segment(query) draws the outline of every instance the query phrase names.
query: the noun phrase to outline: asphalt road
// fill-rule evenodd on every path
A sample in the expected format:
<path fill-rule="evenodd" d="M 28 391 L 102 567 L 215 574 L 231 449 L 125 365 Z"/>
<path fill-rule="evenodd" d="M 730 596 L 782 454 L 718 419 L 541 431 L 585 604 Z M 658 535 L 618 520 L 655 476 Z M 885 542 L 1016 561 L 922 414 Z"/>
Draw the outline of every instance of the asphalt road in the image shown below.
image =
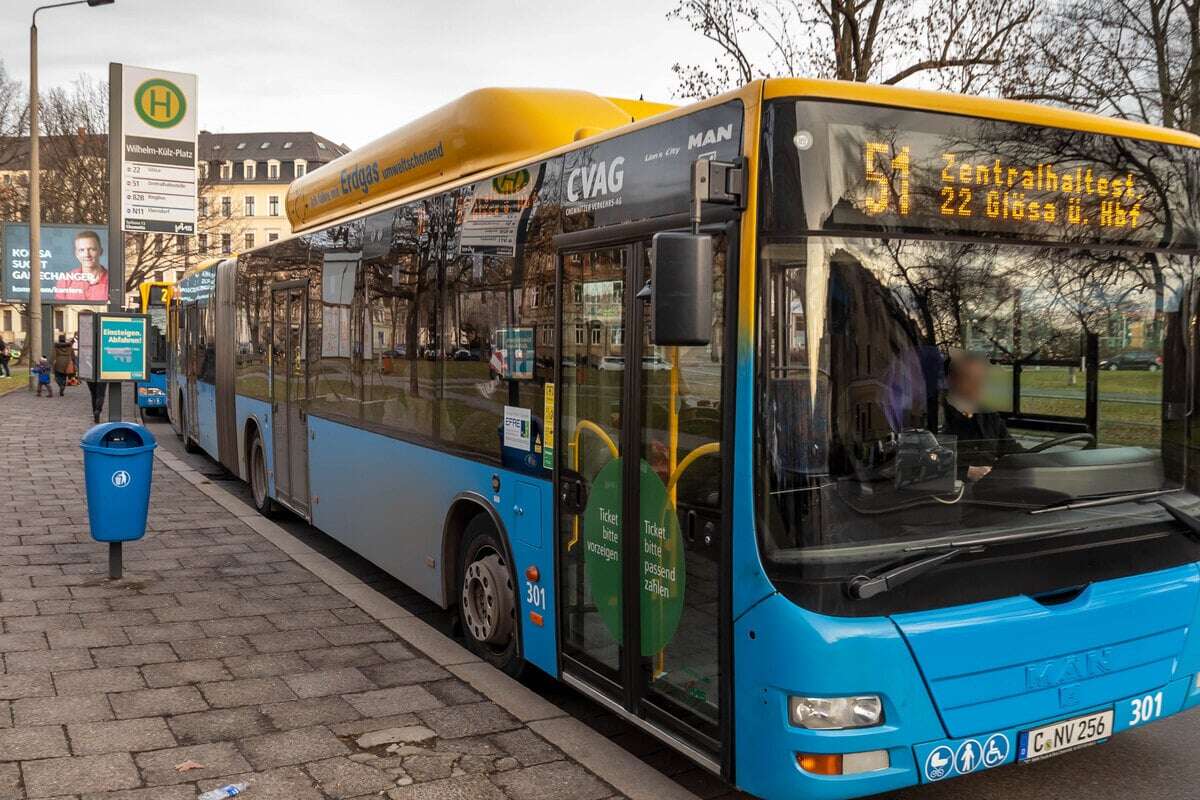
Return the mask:
<path fill-rule="evenodd" d="M 1200 800 L 1200 714 L 1195 710 L 1122 734 L 1107 743 L 1026 766 L 1010 766 L 936 784 L 878 796 L 879 800 L 1030 800 L 1076 798 L 1091 800 Z M 746 797 L 634 728 L 564 686 L 547 679 L 533 679 L 533 688 L 706 800 L 729 800 Z M 286 516 L 278 521 L 283 527 L 431 624 L 451 635 L 449 614 L 304 522 Z M 187 455 L 168 425 L 153 418 L 149 421 L 160 445 L 249 502 L 248 487 L 203 455 Z"/>

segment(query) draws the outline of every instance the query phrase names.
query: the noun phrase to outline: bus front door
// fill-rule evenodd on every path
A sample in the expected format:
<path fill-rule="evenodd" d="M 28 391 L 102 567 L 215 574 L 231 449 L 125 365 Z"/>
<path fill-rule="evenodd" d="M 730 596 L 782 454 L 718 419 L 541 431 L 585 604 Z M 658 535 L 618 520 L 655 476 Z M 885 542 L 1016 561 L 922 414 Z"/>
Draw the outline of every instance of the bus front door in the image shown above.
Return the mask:
<path fill-rule="evenodd" d="M 272 298 L 272 432 L 274 463 L 273 469 L 276 498 L 301 515 L 307 516 L 309 504 L 308 469 L 307 459 L 308 437 L 306 414 L 307 388 L 307 282 L 291 282 L 273 287 Z"/>
<path fill-rule="evenodd" d="M 560 629 L 565 679 L 717 771 L 722 757 L 723 629 L 721 623 L 723 572 L 723 466 L 729 459 L 721 453 L 722 423 L 724 236 L 718 236 L 714 281 L 714 329 L 710 346 L 663 348 L 652 345 L 650 305 L 635 295 L 650 277 L 650 241 L 621 246 L 562 252 L 556 438 L 557 442 Z"/>

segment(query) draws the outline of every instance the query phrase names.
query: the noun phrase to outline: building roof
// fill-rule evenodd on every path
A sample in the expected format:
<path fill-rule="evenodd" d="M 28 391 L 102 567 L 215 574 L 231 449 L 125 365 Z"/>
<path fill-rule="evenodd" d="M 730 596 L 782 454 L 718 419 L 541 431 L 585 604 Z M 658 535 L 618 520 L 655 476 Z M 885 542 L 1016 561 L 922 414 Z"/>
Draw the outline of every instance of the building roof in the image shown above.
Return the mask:
<path fill-rule="evenodd" d="M 217 133 L 201 131 L 198 138 L 199 159 L 210 161 L 276 160 L 285 161 L 300 159 L 308 162 L 321 163 L 327 162 L 348 152 L 349 148 L 311 132 L 271 132 Z"/>

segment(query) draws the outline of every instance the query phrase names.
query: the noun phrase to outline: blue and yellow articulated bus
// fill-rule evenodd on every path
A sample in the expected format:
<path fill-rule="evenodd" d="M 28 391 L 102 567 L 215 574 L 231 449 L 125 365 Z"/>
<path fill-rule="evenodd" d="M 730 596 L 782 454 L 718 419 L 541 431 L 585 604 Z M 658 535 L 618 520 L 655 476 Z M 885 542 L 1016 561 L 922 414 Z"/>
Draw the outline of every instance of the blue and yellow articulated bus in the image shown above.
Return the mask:
<path fill-rule="evenodd" d="M 853 84 L 775 78 L 684 108 L 557 90 L 486 89 L 472 93 L 295 181 L 287 195 L 292 237 L 193 270 L 181 280 L 171 414 L 181 435 L 248 482 L 263 513 L 288 509 L 458 615 L 469 648 L 510 675 L 532 667 L 560 679 L 750 793 L 768 798 L 852 798 L 1060 755 L 1200 703 L 1200 433 L 1197 396 L 1200 139 L 1187 134 L 1031 105 Z"/>
<path fill-rule="evenodd" d="M 149 316 L 148 344 L 149 379 L 135 383 L 136 404 L 140 413 L 166 414 L 168 405 L 168 361 L 170 350 L 169 338 L 172 289 L 173 283 L 158 281 L 146 281 L 139 285 L 140 312 Z"/>

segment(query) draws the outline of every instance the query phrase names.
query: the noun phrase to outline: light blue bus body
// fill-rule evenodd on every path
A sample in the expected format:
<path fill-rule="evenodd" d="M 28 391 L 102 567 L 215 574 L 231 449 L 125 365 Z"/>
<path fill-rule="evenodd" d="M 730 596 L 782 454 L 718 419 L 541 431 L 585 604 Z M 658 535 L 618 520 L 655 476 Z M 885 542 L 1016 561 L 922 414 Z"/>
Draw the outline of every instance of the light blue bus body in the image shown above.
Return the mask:
<path fill-rule="evenodd" d="M 187 439 L 245 480 L 249 480 L 255 442 L 262 444 L 268 496 L 445 608 L 461 604 L 457 570 L 464 521 L 481 514 L 492 521 L 514 581 L 516 635 L 521 658 L 571 685 L 746 790 L 764 798 L 854 798 L 924 783 L 934 783 L 1070 751 L 1075 735 L 1085 746 L 1190 709 L 1200 701 L 1200 551 L 1190 533 L 1156 505 L 1158 493 L 1149 491 L 1134 513 L 1139 543 L 1077 571 L 1059 569 L 1078 541 L 1031 556 L 1006 550 L 1008 526 L 992 525 L 976 535 L 961 504 L 981 479 L 967 473 L 968 451 L 960 443 L 947 472 L 931 466 L 920 478 L 940 486 L 922 514 L 960 520 L 965 538 L 952 543 L 926 544 L 927 533 L 911 534 L 921 544 L 842 567 L 841 552 L 828 552 L 833 533 L 817 547 L 811 531 L 794 532 L 797 553 L 781 555 L 775 530 L 790 511 L 767 506 L 790 493 L 767 479 L 759 448 L 776 447 L 769 464 L 789 463 L 814 498 L 795 512 L 816 526 L 818 498 L 824 520 L 861 507 L 883 492 L 914 491 L 900 476 L 899 466 L 848 500 L 834 457 L 815 445 L 799 455 L 776 444 L 786 423 L 805 414 L 816 416 L 817 401 L 783 412 L 784 400 L 765 395 L 761 283 L 775 276 L 772 258 L 808 263 L 822 253 L 813 238 L 789 251 L 800 235 L 780 236 L 773 251 L 756 240 L 768 195 L 748 191 L 738 207 L 705 211 L 705 228 L 728 247 L 725 328 L 713 339 L 727 343 L 722 356 L 715 347 L 703 354 L 709 362 L 721 363 L 719 498 L 707 529 L 704 503 L 680 516 L 689 554 L 709 535 L 719 555 L 711 595 L 706 601 L 712 628 L 684 625 L 640 660 L 614 646 L 606 651 L 591 644 L 608 635 L 595 619 L 586 617 L 607 599 L 576 549 L 580 536 L 568 481 L 604 443 L 586 437 L 588 419 L 608 433 L 611 448 L 654 439 L 649 425 L 630 431 L 637 413 L 568 416 L 566 392 L 628 379 L 624 364 L 643 363 L 642 390 L 652 382 L 659 354 L 635 349 L 618 356 L 610 333 L 592 334 L 601 315 L 570 325 L 569 299 L 553 312 L 551 334 L 528 335 L 535 352 L 528 372 L 538 383 L 516 385 L 501 402 L 489 393 L 511 378 L 488 365 L 490 337 L 467 332 L 468 325 L 443 321 L 403 342 L 392 317 L 391 332 L 376 338 L 394 307 L 371 304 L 371 244 L 399 241 L 399 233 L 372 238 L 379 224 L 400 228 L 405 216 L 393 206 L 192 272 L 180 282 L 180 355 L 169 385 L 172 421 Z M 1151 446 L 1094 446 L 1115 430 L 1096 427 L 1106 401 L 1093 384 L 1079 390 L 1084 417 L 1017 409 L 1005 413 L 1023 451 L 1014 459 L 1014 481 L 1030 477 L 1057 486 L 1086 468 L 1112 469 L 1095 493 L 1077 486 L 1067 498 L 1117 495 L 1120 481 L 1141 492 L 1141 474 L 1176 474 Z M 628 255 L 609 259 L 629 271 L 624 285 L 584 288 L 575 295 L 581 307 L 605 291 L 633 292 L 642 286 L 635 271 L 649 236 L 660 229 L 686 229 L 687 166 L 646 179 L 661 200 L 664 184 L 673 192 L 658 225 L 639 218 L 614 221 L 607 232 L 598 216 L 591 231 L 556 232 L 554 259 L 558 298 L 570 298 L 571 253 L 630 242 Z M 729 161 L 758 151 L 749 145 L 762 126 L 786 131 L 788 147 L 802 140 L 790 109 L 784 123 L 764 119 L 757 99 L 767 84 L 705 104 L 696 112 L 723 115 L 736 127 L 724 150 L 715 154 Z M 862 277 L 865 249 L 851 262 L 839 251 L 820 274 L 830 288 L 802 292 L 803 305 L 871 309 L 865 297 L 884 283 Z M 871 725 L 822 727 L 800 724 L 791 699 L 872 698 L 881 708 Z M 879 595 L 856 597 L 856 578 L 876 578 L 931 551 L 958 549 L 943 565 L 898 578 Z M 574 192 L 571 153 L 525 168 L 537 171 L 535 191 Z M 1092 436 L 1092 447 L 1075 456 L 1029 459 L 1045 432 Z M 1165 454 L 1179 434 L 1183 464 L 1192 458 L 1190 424 L 1167 401 L 1156 435 Z M 401 428 L 433 402 L 438 439 L 487 450 L 495 456 L 481 457 L 412 435 Z M 1190 278 L 1174 299 L 1159 303 L 1168 317 L 1157 346 L 1168 352 L 1192 301 Z M 1024 368 L 1095 375 L 1100 352 L 1084 339 L 1082 361 L 1065 358 Z M 789 326 L 794 343 L 780 345 L 808 358 L 809 341 L 838 339 L 833 320 L 824 334 L 809 319 Z M 701 672 L 679 679 L 679 650 L 720 651 L 711 682 Z M 259 290 L 272 293 L 274 329 L 255 334 L 255 313 L 237 304 Z M 680 129 L 720 129 L 709 117 L 669 116 L 654 135 L 675 142 Z M 634 154 L 654 125 L 625 136 L 614 134 L 595 147 L 601 159 L 610 147 Z M 862 524 L 920 527 L 907 517 L 911 496 Z M 1023 506 L 1016 524 L 1076 519 L 1066 515 L 1035 517 L 1027 512 L 1062 500 L 1056 494 Z M 834 396 L 830 407 L 901 372 L 885 369 Z M 461 201 L 429 195 L 407 202 L 424 205 L 422 221 Z M 407 392 L 406 417 L 392 417 L 379 392 Z M 636 206 L 640 183 L 628 160 L 624 177 L 625 207 Z M 301 369 L 302 410 L 288 407 L 288 373 Z M 452 291 L 450 255 L 439 254 L 439 299 Z M 485 282 L 490 261 L 459 274 L 463 284 Z M 614 688 L 612 674 L 623 680 L 640 669 L 648 683 Z M 1162 389 L 1165 398 L 1182 367 L 1168 360 Z M 833 441 L 815 422 L 801 438 L 805 442 Z M 451 191 L 481 191 L 488 178 L 465 180 Z M 590 595 L 579 589 L 566 564 L 588 575 Z M 879 404 L 906 400 L 916 389 L 890 392 Z M 1157 386 L 1158 373 L 1117 378 Z M 816 398 L 818 381 L 805 375 L 797 385 Z M 1191 498 L 1190 478 L 1165 491 Z M 1194 243 L 1172 265 L 1196 264 Z M 837 375 L 837 342 L 822 375 Z M 700 572 L 690 571 L 688 591 L 703 591 Z M 434 306 L 440 314 L 463 314 L 450 300 Z M 1026 486 L 1021 496 L 1042 498 L 1043 484 Z M 343 296 L 336 276 L 358 274 Z M 585 256 L 579 262 L 599 273 L 600 256 Z M 678 408 L 704 418 L 702 402 Z M 626 672 L 608 672 L 604 659 L 616 659 Z M 704 428 L 680 426 L 680 442 Z M 568 641 L 582 629 L 583 654 Z M 645 463 L 654 463 L 660 452 L 646 445 Z M 624 635 L 658 623 L 643 618 Z M 903 366 L 914 374 L 922 368 L 915 356 Z M 493 404 L 503 402 L 503 419 L 492 419 Z M 1067 538 L 1082 528 L 1045 532 Z M 874 424 L 870 413 L 857 417 L 865 429 Z M 274 272 L 253 272 L 275 258 Z M 748 166 L 747 185 L 762 177 Z M 876 544 L 865 540 L 856 544 L 865 553 Z M 398 272 L 380 272 L 393 286 Z M 329 333 L 342 323 L 346 339 Z"/>

